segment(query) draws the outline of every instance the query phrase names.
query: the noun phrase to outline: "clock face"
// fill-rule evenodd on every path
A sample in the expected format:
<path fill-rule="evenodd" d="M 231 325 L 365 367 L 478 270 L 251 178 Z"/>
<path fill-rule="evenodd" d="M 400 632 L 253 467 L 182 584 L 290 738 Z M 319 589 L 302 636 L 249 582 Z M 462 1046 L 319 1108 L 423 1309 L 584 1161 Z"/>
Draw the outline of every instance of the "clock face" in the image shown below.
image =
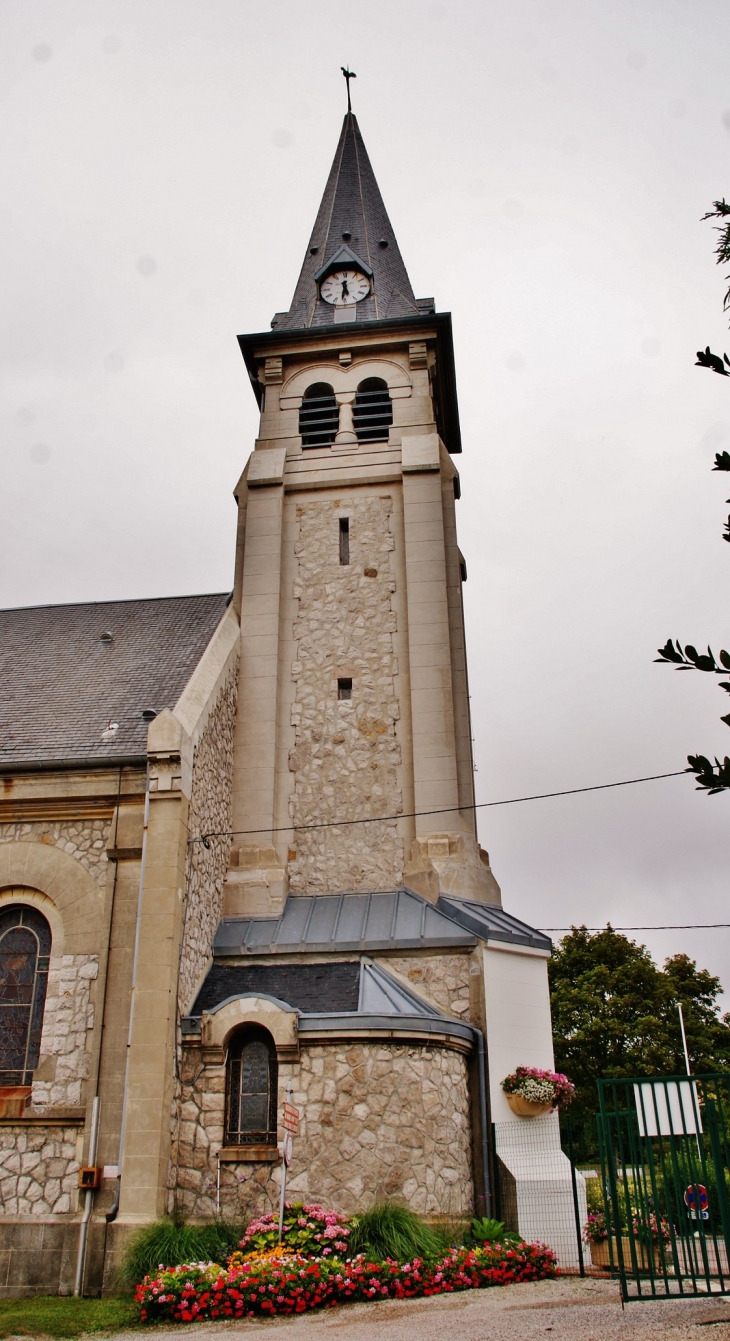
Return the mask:
<path fill-rule="evenodd" d="M 320 288 L 321 297 L 327 302 L 339 307 L 353 305 L 365 298 L 370 293 L 370 285 L 366 276 L 357 270 L 351 269 L 342 269 L 332 274 L 323 281 Z"/>

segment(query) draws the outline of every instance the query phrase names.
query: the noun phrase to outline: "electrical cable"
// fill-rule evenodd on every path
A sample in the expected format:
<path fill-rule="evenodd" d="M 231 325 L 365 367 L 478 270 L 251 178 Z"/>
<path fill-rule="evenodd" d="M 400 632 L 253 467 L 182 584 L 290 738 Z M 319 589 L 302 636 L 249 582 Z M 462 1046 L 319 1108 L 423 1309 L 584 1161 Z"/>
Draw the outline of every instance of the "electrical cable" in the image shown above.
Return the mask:
<path fill-rule="evenodd" d="M 629 931 L 695 929 L 715 929 L 730 928 L 730 923 L 722 923 L 718 924 L 675 924 L 613 927 L 613 925 L 601 927 L 585 927 L 581 924 L 580 926 L 562 927 L 538 928 L 541 932 L 567 932 L 575 930 L 584 930 L 590 932 L 599 932 L 609 930 L 622 932 Z"/>
<path fill-rule="evenodd" d="M 263 833 L 285 833 L 359 825 L 475 810 L 615 788 L 685 775 L 692 770 L 685 769 L 605 784 L 600 784 L 514 798 L 468 805 L 462 805 L 425 811 L 386 815 L 350 820 L 319 822 L 308 824 L 291 824 L 286 826 L 261 828 L 242 831 L 230 831 L 210 832 L 188 839 L 189 843 L 201 842 L 207 846 L 209 839 L 256 835 Z"/>

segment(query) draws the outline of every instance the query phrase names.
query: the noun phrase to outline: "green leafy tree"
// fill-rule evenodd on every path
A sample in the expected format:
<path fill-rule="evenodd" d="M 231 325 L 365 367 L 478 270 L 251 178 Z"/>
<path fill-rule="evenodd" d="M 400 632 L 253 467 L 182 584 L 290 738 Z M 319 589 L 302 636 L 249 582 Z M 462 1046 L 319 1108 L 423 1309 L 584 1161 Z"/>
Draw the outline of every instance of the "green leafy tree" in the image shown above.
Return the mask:
<path fill-rule="evenodd" d="M 690 643 L 682 647 L 678 641 L 669 639 L 663 648 L 659 648 L 656 660 L 665 664 L 672 664 L 679 670 L 693 669 L 712 674 L 723 675 L 730 673 L 730 654 L 725 650 L 719 651 L 718 662 L 709 646 L 706 653 L 700 653 Z M 688 771 L 695 775 L 698 790 L 705 790 L 709 796 L 730 789 L 730 757 L 726 756 L 721 761 L 716 755 L 713 762 L 706 755 L 688 755 Z M 714 202 L 714 209 L 702 217 L 702 221 L 717 219 L 721 221 L 715 230 L 719 234 L 716 250 L 717 265 L 730 264 L 730 205 L 724 199 Z M 722 357 L 712 353 L 709 346 L 704 351 L 697 351 L 697 366 L 705 367 L 722 376 L 730 376 L 730 360 L 726 352 Z M 713 471 L 730 472 L 730 453 L 724 451 L 716 454 Z M 730 515 L 723 531 L 723 539 L 730 543 Z M 723 310 L 730 308 L 730 284 L 724 296 Z M 720 687 L 730 694 L 730 681 L 720 681 Z M 730 713 L 720 719 L 730 727 Z"/>
<path fill-rule="evenodd" d="M 556 1067 L 576 1085 L 576 1097 L 567 1114 L 582 1134 L 585 1153 L 593 1154 L 598 1079 L 684 1073 L 685 1067 L 677 1005 L 682 1005 L 691 1065 L 695 1074 L 718 1071 L 730 1065 L 730 1015 L 721 1016 L 716 1002 L 721 990 L 720 981 L 683 953 L 667 959 L 662 970 L 657 967 L 647 948 L 608 927 L 593 935 L 584 927 L 574 928 L 559 944 L 549 964 L 549 975 Z"/>

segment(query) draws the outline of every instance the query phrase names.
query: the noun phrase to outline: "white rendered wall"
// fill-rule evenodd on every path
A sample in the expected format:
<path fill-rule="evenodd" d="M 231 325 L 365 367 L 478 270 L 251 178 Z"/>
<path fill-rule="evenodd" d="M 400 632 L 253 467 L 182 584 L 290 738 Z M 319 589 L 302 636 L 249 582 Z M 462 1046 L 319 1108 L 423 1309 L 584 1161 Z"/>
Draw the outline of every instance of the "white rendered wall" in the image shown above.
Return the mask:
<path fill-rule="evenodd" d="M 554 1058 L 546 955 L 525 952 L 484 948 L 484 972 L 491 1113 L 494 1124 L 496 1152 L 508 1175 L 509 1190 L 503 1212 L 527 1240 L 545 1242 L 556 1252 L 561 1268 L 576 1267 L 579 1262 L 570 1163 L 561 1150 L 558 1116 L 555 1112 L 539 1118 L 519 1118 L 510 1110 L 500 1082 L 520 1065 L 554 1069 Z M 580 1226 L 587 1218 L 585 1179 L 576 1173 Z"/>
<path fill-rule="evenodd" d="M 514 1117 L 501 1088 L 501 1080 L 521 1065 L 550 1069 L 554 1068 L 554 1059 L 546 955 L 497 949 L 484 949 L 484 972 L 491 1113 L 494 1123 L 513 1121 Z"/>

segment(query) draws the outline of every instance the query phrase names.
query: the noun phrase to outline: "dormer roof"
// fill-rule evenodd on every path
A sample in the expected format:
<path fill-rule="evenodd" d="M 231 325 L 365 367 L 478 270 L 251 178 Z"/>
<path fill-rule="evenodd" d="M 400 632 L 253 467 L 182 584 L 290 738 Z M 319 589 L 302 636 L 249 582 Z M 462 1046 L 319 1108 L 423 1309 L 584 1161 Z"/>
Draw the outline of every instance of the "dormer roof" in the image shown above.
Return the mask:
<path fill-rule="evenodd" d="M 318 283 L 329 273 L 339 269 L 351 268 L 359 270 L 372 279 L 373 269 L 359 256 L 344 243 L 337 250 L 314 275 L 314 280 Z"/>

